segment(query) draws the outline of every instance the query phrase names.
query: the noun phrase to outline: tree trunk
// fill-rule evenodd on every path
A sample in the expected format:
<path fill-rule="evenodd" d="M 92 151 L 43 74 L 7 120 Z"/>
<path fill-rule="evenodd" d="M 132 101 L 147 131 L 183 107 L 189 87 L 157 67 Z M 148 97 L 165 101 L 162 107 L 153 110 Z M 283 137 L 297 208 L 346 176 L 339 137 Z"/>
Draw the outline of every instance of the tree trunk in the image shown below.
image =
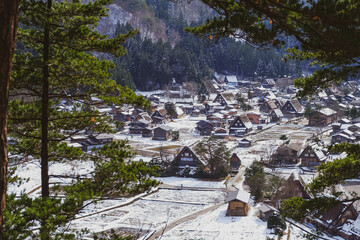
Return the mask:
<path fill-rule="evenodd" d="M 47 21 L 44 28 L 43 51 L 43 75 L 42 84 L 43 82 L 42 91 L 42 106 L 41 129 L 41 181 L 42 197 L 45 202 L 50 196 L 49 187 L 49 175 L 48 168 L 49 162 L 48 135 L 49 113 L 49 65 L 50 43 L 50 26 Z M 45 215 L 43 220 L 42 218 L 40 233 L 41 231 L 41 239 L 46 240 L 50 239 L 48 228 L 46 222 L 49 217 Z M 52 5 L 52 0 L 48 0 L 47 3 L 48 17 L 46 21 L 50 18 L 50 13 Z"/>
<path fill-rule="evenodd" d="M 10 77 L 11 76 L 12 62 L 15 46 L 17 28 L 18 18 L 19 0 L 0 0 L 0 239 L 4 239 L 3 224 L 3 219 L 6 201 L 7 179 L 8 152 L 7 139 L 7 127 L 8 105 L 8 97 Z"/>
<path fill-rule="evenodd" d="M 49 185 L 48 164 L 49 157 L 48 148 L 48 133 L 49 111 L 49 64 L 48 66 L 49 56 L 50 43 L 49 36 L 50 28 L 48 23 L 47 23 L 44 30 L 43 53 L 43 76 L 42 83 L 43 81 L 42 92 L 42 106 L 41 129 L 41 174 L 42 194 L 42 198 L 49 197 Z M 50 12 L 52 0 L 47 0 L 47 7 Z"/>

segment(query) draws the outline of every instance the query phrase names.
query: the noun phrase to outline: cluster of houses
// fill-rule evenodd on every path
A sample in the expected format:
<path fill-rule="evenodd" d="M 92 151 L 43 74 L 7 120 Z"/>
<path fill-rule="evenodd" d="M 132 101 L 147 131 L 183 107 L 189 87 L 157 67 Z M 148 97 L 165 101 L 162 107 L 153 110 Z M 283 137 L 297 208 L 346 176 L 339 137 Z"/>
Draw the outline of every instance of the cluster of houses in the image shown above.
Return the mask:
<path fill-rule="evenodd" d="M 152 108 L 150 112 L 127 106 L 119 107 L 98 105 L 99 111 L 108 114 L 115 121 L 124 123 L 121 130 L 131 135 L 137 135 L 157 141 L 167 141 L 172 138 L 174 130 L 167 124 L 174 119 L 180 119 L 186 115 L 197 119 L 194 131 L 197 136 L 212 136 L 223 139 L 237 139 L 239 147 L 250 147 L 253 143 L 246 137 L 256 131 L 261 131 L 265 127 L 288 121 L 295 122 L 308 118 L 308 126 L 323 128 L 332 128 L 331 137 L 331 144 L 344 143 L 360 143 L 360 118 L 349 119 L 345 117 L 350 108 L 360 109 L 360 86 L 358 82 L 354 81 L 345 82 L 343 86 L 333 86 L 317 95 L 311 103 L 295 98 L 296 91 L 290 78 L 264 79 L 257 81 L 240 80 L 235 76 L 222 76 L 215 74 L 212 84 L 214 95 L 213 100 L 208 99 L 201 103 L 196 103 L 180 84 L 174 82 L 170 92 L 172 99 L 167 99 L 165 95 L 155 94 L 147 97 L 151 104 Z M 276 149 L 264 163 L 273 166 L 286 166 L 299 165 L 307 170 L 313 171 L 315 166 L 335 158 L 329 154 L 320 141 L 311 141 L 305 144 L 291 145 L 284 144 Z M 327 213 L 314 219 L 309 219 L 308 223 L 325 229 L 331 234 L 341 236 L 346 239 L 360 239 L 360 229 L 348 228 L 345 232 L 344 227 L 348 223 L 354 222 L 359 214 L 359 206 L 342 203 Z M 298 196 L 307 199 L 312 197 L 305 190 L 306 184 L 298 174 L 293 173 L 284 179 L 283 188 L 275 194 L 274 201 L 259 207 L 260 217 L 264 221 L 275 212 L 282 199 L 287 199 L 293 196 Z M 194 176 L 199 169 L 207 170 L 207 166 L 195 152 L 188 146 L 184 146 L 170 162 L 171 174 L 183 176 Z M 227 216 L 246 216 L 249 212 L 251 197 L 247 192 L 239 190 L 229 194 L 226 200 L 228 204 Z M 113 136 L 106 134 L 92 134 L 73 136 L 68 140 L 68 145 L 80 147 L 85 151 L 100 147 L 113 140 Z M 241 165 L 240 157 L 235 152 L 231 157 L 230 163 L 231 173 L 237 173 Z M 171 117 L 167 110 L 170 105 L 174 108 Z M 244 102 L 249 108 L 243 110 Z"/>

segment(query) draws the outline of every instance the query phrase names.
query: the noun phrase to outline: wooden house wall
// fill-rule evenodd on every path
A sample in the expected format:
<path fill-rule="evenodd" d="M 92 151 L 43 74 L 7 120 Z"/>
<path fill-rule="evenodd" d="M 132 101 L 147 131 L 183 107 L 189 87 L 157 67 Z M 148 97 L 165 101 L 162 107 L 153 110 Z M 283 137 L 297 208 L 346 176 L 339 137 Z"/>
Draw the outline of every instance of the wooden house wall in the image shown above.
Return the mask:
<path fill-rule="evenodd" d="M 168 132 L 162 129 L 156 128 L 158 129 L 154 129 L 153 138 L 155 140 L 165 140 L 165 141 L 169 139 L 170 133 L 171 132 Z"/>
<path fill-rule="evenodd" d="M 249 206 L 248 204 L 244 202 L 238 201 L 234 200 L 236 201 L 230 201 L 228 207 L 226 214 L 226 216 L 247 216 L 249 211 Z"/>

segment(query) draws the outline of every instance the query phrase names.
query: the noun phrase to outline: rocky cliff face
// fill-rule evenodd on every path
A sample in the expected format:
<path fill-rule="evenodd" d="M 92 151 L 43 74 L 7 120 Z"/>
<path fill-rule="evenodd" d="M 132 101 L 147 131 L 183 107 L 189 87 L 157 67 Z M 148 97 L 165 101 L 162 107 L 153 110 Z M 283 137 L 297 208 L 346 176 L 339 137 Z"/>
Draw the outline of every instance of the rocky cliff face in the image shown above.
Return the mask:
<path fill-rule="evenodd" d="M 183 17 L 185 21 L 189 24 L 192 22 L 198 22 L 205 19 L 210 17 L 213 15 L 213 11 L 208 6 L 204 4 L 199 0 L 194 0 L 192 1 L 187 1 L 171 2 L 169 11 L 175 18 L 179 18 L 181 16 Z"/>
<path fill-rule="evenodd" d="M 106 36 L 113 37 L 114 35 L 117 23 L 124 24 L 130 22 L 133 17 L 133 15 L 125 10 L 121 7 L 118 5 L 113 3 L 113 4 L 108 5 L 108 9 L 109 9 L 108 13 L 108 17 L 105 17 L 100 20 L 98 25 L 96 29 L 101 34 L 108 35 Z"/>
<path fill-rule="evenodd" d="M 178 41 L 177 33 L 167 27 L 164 21 L 156 17 L 152 8 L 154 6 L 148 6 L 144 0 L 137 0 L 144 2 L 143 7 L 135 9 L 131 9 L 131 2 L 136 0 L 122 0 L 120 1 L 114 1 L 114 3 L 109 5 L 108 17 L 101 19 L 98 24 L 97 29 L 101 34 L 105 34 L 112 38 L 114 35 L 117 23 L 123 24 L 130 23 L 135 28 L 139 29 L 141 36 L 153 39 L 155 41 L 160 39 L 174 43 Z M 181 18 L 188 23 L 197 22 L 207 17 L 211 16 L 212 11 L 198 0 L 189 1 L 169 2 L 169 14 L 173 19 Z"/>

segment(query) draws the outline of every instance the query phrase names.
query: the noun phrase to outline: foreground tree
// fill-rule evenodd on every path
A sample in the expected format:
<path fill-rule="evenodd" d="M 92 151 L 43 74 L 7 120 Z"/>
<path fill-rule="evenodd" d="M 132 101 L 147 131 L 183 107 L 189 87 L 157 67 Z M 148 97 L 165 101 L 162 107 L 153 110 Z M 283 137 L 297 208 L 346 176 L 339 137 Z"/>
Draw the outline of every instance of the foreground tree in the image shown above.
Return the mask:
<path fill-rule="evenodd" d="M 266 0 L 225 0 L 201 0 L 217 12 L 218 16 L 208 21 L 200 27 L 188 29 L 191 33 L 215 39 L 227 36 L 232 36 L 243 39 L 257 46 L 278 46 L 285 45 L 286 37 L 295 38 L 299 45 L 288 50 L 288 59 L 310 60 L 311 64 L 317 64 L 320 68 L 312 75 L 305 78 L 300 78 L 295 81 L 295 85 L 300 89 L 297 96 L 304 97 L 318 92 L 334 83 L 338 84 L 352 77 L 358 76 L 360 69 L 360 46 L 357 42 L 360 36 L 360 2 L 349 0 L 338 1 L 328 0 L 311 1 L 283 0 L 270 1 Z M 360 144 L 342 144 L 330 148 L 331 151 L 340 152 L 344 151 L 349 155 L 344 159 L 322 164 L 318 169 L 319 175 L 309 187 L 309 191 L 313 194 L 314 198 L 308 201 L 301 198 L 294 198 L 283 202 L 282 209 L 284 215 L 299 221 L 303 220 L 307 216 L 326 211 L 341 201 L 346 202 L 353 202 L 359 199 L 359 196 L 347 197 L 340 192 L 334 191 L 334 186 L 341 183 L 345 180 L 358 177 L 360 173 Z M 326 194 L 330 191 L 332 195 Z"/>
<path fill-rule="evenodd" d="M 272 1 L 264 0 L 225 0 L 201 0 L 217 12 L 218 16 L 206 22 L 203 26 L 187 29 L 192 33 L 216 40 L 221 37 L 230 36 L 243 39 L 257 46 L 271 45 L 276 46 L 285 45 L 285 37 L 294 37 L 299 45 L 288 50 L 288 58 L 292 59 L 309 60 L 314 64 L 318 64 L 321 68 L 309 77 L 297 79 L 295 83 L 300 89 L 299 96 L 303 96 L 317 92 L 333 83 L 337 83 L 357 75 L 360 70 L 360 46 L 357 41 L 360 37 L 360 3 L 349 0 L 340 1 L 326 0 L 313 1 L 281 0 Z"/>
<path fill-rule="evenodd" d="M 299 222 L 304 222 L 307 217 L 317 217 L 341 203 L 348 203 L 352 204 L 360 199 L 360 196 L 352 194 L 350 195 L 338 190 L 337 185 L 341 184 L 348 179 L 358 178 L 360 171 L 360 145 L 343 143 L 328 148 L 331 153 L 338 153 L 345 152 L 347 153 L 347 157 L 343 159 L 339 159 L 321 164 L 317 169 L 319 174 L 307 187 L 308 192 L 314 197 L 308 200 L 298 197 L 294 197 L 288 200 L 284 200 L 281 206 L 281 212 L 283 216 L 291 218 Z"/>
<path fill-rule="evenodd" d="M 93 30 L 100 18 L 106 16 L 105 5 L 112 1 L 100 0 L 85 4 L 78 1 L 48 1 L 23 1 L 20 7 L 21 15 L 20 21 L 24 28 L 19 30 L 19 38 L 25 49 L 15 57 L 15 61 L 11 93 L 14 98 L 10 105 L 9 132 L 17 142 L 11 150 L 14 155 L 13 162 L 20 162 L 30 156 L 41 161 L 41 198 L 30 199 L 24 195 L 19 199 L 9 196 L 12 204 L 8 207 L 6 217 L 6 239 L 24 239 L 28 237 L 44 239 L 70 239 L 75 237 L 64 228 L 85 205 L 105 197 L 125 196 L 148 190 L 157 183 L 150 178 L 155 174 L 154 169 L 142 163 L 128 163 L 124 160 L 131 158 L 128 145 L 122 141 L 106 145 L 101 149 L 86 153 L 77 148 L 70 147 L 63 141 L 81 131 L 96 135 L 102 133 L 111 133 L 112 129 L 110 119 L 96 110 L 95 104 L 104 103 L 110 105 L 127 103 L 147 108 L 148 104 L 143 97 L 137 97 L 129 88 L 119 86 L 110 78 L 108 71 L 113 66 L 112 62 L 96 59 L 93 52 L 107 52 L 118 56 L 126 53 L 122 46 L 126 39 L 135 34 L 135 30 L 109 39 Z M 49 162 L 65 162 L 79 159 L 93 161 L 94 171 L 86 176 L 76 176 L 70 186 L 49 188 Z M 55 195 L 62 189 L 67 197 L 63 200 L 49 195 L 51 190 Z M 67 112 L 58 107 L 62 102 L 68 102 Z M 39 227 L 39 231 L 33 231 L 33 227 Z"/>
<path fill-rule="evenodd" d="M 18 20 L 19 2 L 18 0 L 9 1 L 2 0 L 0 2 L 0 239 L 3 239 L 4 234 L 3 227 L 3 218 L 5 209 L 6 201 L 8 166 L 7 120 L 8 114 L 8 99 L 10 78 L 12 69 L 12 62 L 15 46 Z"/>
<path fill-rule="evenodd" d="M 231 150 L 227 148 L 226 144 L 222 140 L 215 137 L 209 137 L 198 143 L 195 148 L 195 152 L 198 154 L 202 161 L 206 163 L 209 168 L 209 176 L 215 178 L 219 178 L 226 177 L 230 170 L 230 158 Z"/>

